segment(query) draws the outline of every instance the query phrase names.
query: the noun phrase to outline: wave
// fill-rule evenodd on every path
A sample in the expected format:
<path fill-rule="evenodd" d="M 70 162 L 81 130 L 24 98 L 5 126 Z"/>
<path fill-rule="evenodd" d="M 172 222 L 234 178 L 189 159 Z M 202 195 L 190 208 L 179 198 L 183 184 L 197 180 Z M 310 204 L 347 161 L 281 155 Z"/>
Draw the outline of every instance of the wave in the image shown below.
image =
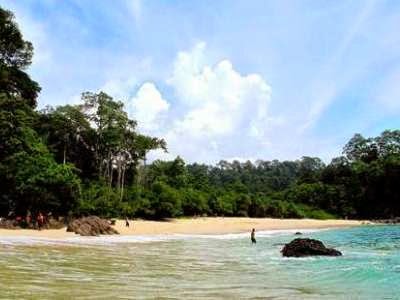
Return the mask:
<path fill-rule="evenodd" d="M 174 234 L 152 235 L 116 235 L 108 236 L 86 237 L 78 236 L 74 237 L 62 238 L 33 237 L 29 236 L 6 236 L 0 237 L 0 245 L 33 245 L 38 244 L 61 245 L 109 245 L 123 243 L 140 243 L 163 242 L 180 240 L 207 239 L 227 240 L 244 239 L 249 237 L 249 232 L 244 233 L 212 234 Z M 287 229 L 283 230 L 270 230 L 256 231 L 257 238 L 265 238 L 279 236 L 292 235 L 297 232 L 301 232 L 305 234 L 321 231 L 326 229 Z"/>

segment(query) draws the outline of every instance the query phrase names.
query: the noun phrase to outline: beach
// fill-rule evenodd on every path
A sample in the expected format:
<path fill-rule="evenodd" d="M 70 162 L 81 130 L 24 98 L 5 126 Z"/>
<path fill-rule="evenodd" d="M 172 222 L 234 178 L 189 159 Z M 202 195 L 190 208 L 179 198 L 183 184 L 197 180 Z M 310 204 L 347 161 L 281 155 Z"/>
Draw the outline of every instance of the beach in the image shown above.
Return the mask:
<path fill-rule="evenodd" d="M 201 217 L 197 218 L 190 218 L 174 219 L 166 221 L 130 220 L 130 227 L 125 227 L 125 220 L 117 220 L 113 227 L 122 235 L 162 235 L 185 234 L 223 234 L 249 232 L 253 227 L 258 231 L 268 230 L 311 229 L 338 228 L 345 227 L 350 227 L 362 225 L 366 221 L 352 220 L 325 220 L 303 219 L 284 219 L 262 218 L 228 217 Z M 51 238 L 66 238 L 76 236 L 75 233 L 67 232 L 65 227 L 60 229 L 37 230 L 21 229 L 0 229 L 0 236 L 25 236 Z"/>

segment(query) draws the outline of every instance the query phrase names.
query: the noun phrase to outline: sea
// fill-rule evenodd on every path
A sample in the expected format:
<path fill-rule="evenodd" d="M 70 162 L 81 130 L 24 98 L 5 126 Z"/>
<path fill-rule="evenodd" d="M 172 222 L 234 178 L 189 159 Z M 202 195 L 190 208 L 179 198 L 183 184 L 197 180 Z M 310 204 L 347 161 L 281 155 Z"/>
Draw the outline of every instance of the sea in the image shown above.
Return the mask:
<path fill-rule="evenodd" d="M 256 231 L 257 245 L 252 245 L 249 234 L 128 236 L 76 237 L 61 240 L 40 238 L 0 236 L 0 299 L 400 299 L 400 226 L 372 226 L 367 225 L 345 229 L 311 230 Z M 284 244 L 298 237 L 295 231 L 302 231 L 302 237 L 319 239 L 326 245 L 340 250 L 344 256 L 335 257 L 283 258 L 280 252 Z"/>

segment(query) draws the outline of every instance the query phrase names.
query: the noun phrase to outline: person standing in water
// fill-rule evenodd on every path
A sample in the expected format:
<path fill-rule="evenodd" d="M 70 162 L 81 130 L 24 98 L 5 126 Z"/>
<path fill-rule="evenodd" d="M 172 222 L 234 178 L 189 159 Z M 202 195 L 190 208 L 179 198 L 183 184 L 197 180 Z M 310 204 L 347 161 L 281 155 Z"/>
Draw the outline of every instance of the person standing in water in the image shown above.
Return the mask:
<path fill-rule="evenodd" d="M 255 233 L 255 229 L 253 228 L 251 232 L 251 240 L 252 244 L 256 244 Z"/>

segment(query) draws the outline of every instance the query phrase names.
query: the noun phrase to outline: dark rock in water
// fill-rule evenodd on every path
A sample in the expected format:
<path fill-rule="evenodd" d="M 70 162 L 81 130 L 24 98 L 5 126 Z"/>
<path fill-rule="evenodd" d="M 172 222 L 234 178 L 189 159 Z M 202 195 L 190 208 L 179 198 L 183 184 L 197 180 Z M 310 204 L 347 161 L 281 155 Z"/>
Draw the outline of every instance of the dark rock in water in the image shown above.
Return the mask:
<path fill-rule="evenodd" d="M 302 235 L 302 233 L 300 232 L 296 232 L 295 235 Z"/>
<path fill-rule="evenodd" d="M 317 240 L 305 238 L 306 239 L 298 238 L 285 245 L 281 251 L 282 255 L 286 257 L 296 257 L 313 256 L 317 256 L 321 255 L 326 256 L 340 256 L 343 254 L 339 251 L 331 248 L 326 248 L 322 242 Z"/>
<path fill-rule="evenodd" d="M 108 221 L 100 218 L 96 216 L 88 216 L 90 217 L 85 217 L 78 219 L 76 219 L 69 223 L 67 228 L 67 232 L 74 232 L 83 236 L 97 236 L 102 234 L 105 235 L 120 234 L 113 228 L 112 228 Z"/>

